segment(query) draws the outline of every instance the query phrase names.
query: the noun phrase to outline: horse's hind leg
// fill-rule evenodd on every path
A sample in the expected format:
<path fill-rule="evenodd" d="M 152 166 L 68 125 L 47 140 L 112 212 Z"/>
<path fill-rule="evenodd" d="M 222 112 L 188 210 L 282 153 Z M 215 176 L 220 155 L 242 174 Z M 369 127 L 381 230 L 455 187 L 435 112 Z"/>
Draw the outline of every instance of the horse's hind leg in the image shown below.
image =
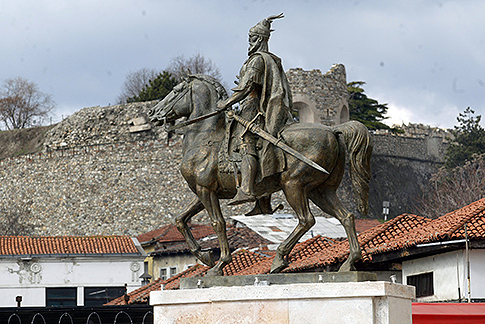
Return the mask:
<path fill-rule="evenodd" d="M 179 231 L 184 237 L 188 245 L 191 252 L 202 262 L 207 265 L 211 267 L 215 265 L 215 262 L 211 251 L 203 252 L 201 250 L 201 246 L 198 244 L 188 226 L 190 219 L 204 209 L 204 206 L 198 197 L 195 197 L 188 206 L 181 214 L 176 217 L 175 223 Z"/>
<path fill-rule="evenodd" d="M 218 276 L 223 275 L 223 268 L 230 263 L 232 259 L 226 233 L 226 224 L 220 208 L 219 200 L 215 192 L 208 189 L 198 186 L 197 191 L 198 195 L 207 211 L 212 222 L 212 226 L 218 237 L 221 253 L 220 258 L 216 265 L 209 270 L 206 275 L 209 276 Z"/>
<path fill-rule="evenodd" d="M 297 181 L 290 181 L 290 183 L 285 184 L 284 192 L 287 200 L 290 205 L 294 210 L 298 218 L 299 222 L 288 238 L 281 243 L 278 247 L 271 268 L 271 273 L 278 273 L 288 266 L 288 263 L 285 259 L 304 234 L 308 232 L 315 223 L 314 217 L 311 213 L 309 206 L 309 203 L 307 195 L 305 191 Z"/>
<path fill-rule="evenodd" d="M 354 215 L 346 210 L 337 196 L 334 188 L 328 188 L 326 189 L 314 189 L 309 195 L 310 199 L 322 210 L 332 216 L 336 217 L 344 227 L 348 238 L 350 251 L 348 259 L 345 261 L 339 269 L 339 271 L 352 271 L 356 270 L 354 263 L 361 259 L 362 255 L 355 228 L 355 224 Z"/>

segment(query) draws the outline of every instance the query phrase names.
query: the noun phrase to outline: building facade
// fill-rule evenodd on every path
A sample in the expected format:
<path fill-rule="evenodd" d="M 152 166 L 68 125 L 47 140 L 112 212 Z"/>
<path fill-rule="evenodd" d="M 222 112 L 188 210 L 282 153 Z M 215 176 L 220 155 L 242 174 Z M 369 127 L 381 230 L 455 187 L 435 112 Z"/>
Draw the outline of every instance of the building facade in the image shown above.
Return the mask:
<path fill-rule="evenodd" d="M 121 236 L 103 237 L 20 237 L 6 236 L 0 238 L 0 307 L 29 306 L 35 307 L 68 306 L 99 306 L 113 299 L 141 287 L 140 277 L 143 273 L 143 261 L 146 255 L 136 239 Z"/>

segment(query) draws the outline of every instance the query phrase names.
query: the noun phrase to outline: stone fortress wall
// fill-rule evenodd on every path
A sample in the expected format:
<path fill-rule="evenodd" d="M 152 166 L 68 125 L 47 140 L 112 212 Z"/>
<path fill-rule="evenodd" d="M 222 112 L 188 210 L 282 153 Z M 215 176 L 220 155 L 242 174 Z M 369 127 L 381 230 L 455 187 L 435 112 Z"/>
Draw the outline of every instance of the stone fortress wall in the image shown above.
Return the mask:
<path fill-rule="evenodd" d="M 166 134 L 161 127 L 152 127 L 146 122 L 148 110 L 157 102 L 149 102 L 105 107 L 92 107 L 82 109 L 60 123 L 46 134 L 43 151 L 0 160 L 0 207 L 7 209 L 11 206 L 28 206 L 31 212 L 28 224 L 32 226 L 34 235 L 137 235 L 170 223 L 176 215 L 186 207 L 194 197 L 178 170 L 181 160 L 181 138 L 178 134 L 172 138 L 168 147 Z M 231 207 L 221 204 L 225 215 L 241 214 L 248 211 L 244 206 Z M 193 220 L 205 223 L 210 222 L 205 210 Z M 276 197 L 275 203 L 283 199 Z"/>
<path fill-rule="evenodd" d="M 0 160 L 0 207 L 19 206 L 28 206 L 31 211 L 29 222 L 33 227 L 36 235 L 106 235 L 121 234 L 136 235 L 169 223 L 194 197 L 178 171 L 181 158 L 181 137 L 176 135 L 167 147 L 167 139 L 163 130 L 146 122 L 146 114 L 156 102 L 148 102 L 114 106 L 84 108 L 52 128 L 45 136 L 44 148 L 41 152 Z M 383 200 L 391 200 L 391 212 L 413 212 L 404 202 L 411 199 L 403 193 L 403 188 L 410 186 L 411 191 L 422 185 L 423 181 L 441 164 L 444 150 L 447 144 L 445 132 L 420 125 L 409 125 L 404 135 L 374 134 L 375 146 L 373 162 L 373 178 L 371 182 L 371 217 L 379 217 Z M 242 214 L 250 210 L 250 205 L 230 207 L 222 203 L 222 209 L 225 216 Z M 283 203 L 285 213 L 292 213 L 281 193 L 274 195 L 273 206 Z M 344 201 L 352 206 L 352 197 L 349 186 L 344 184 L 341 193 Z M 208 222 L 207 214 L 203 212 L 194 219 L 199 222 Z M 313 208 L 315 215 L 323 215 L 318 209 Z"/>

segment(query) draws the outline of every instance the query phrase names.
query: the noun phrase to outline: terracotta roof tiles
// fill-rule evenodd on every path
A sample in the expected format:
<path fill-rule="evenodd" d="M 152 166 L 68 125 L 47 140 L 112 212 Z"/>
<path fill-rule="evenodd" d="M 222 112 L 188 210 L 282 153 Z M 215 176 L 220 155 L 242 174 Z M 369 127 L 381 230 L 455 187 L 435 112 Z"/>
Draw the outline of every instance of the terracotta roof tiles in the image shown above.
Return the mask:
<path fill-rule="evenodd" d="M 137 238 L 141 244 L 145 244 L 154 241 L 161 243 L 166 242 L 185 242 L 184 238 L 178 230 L 175 225 L 170 224 L 143 234 L 139 235 Z M 212 226 L 204 224 L 188 224 L 195 238 L 198 239 L 211 235 L 214 235 L 215 233 Z"/>
<path fill-rule="evenodd" d="M 363 257 L 363 262 L 371 262 L 373 255 L 418 245 L 417 244 L 447 240 L 463 239 L 465 235 L 464 225 L 467 224 L 467 234 L 470 239 L 485 239 L 485 198 L 434 220 L 411 214 L 403 214 L 387 222 L 371 228 L 358 235 L 358 239 L 362 249 Z M 340 242 L 319 236 L 315 236 L 311 239 L 296 245 L 289 256 L 290 266 L 283 272 L 295 272 L 306 271 L 342 262 L 346 259 L 349 252 L 348 240 Z M 226 267 L 225 275 L 241 275 L 269 273 L 274 256 L 265 257 L 260 254 L 256 255 L 244 250 L 234 256 L 234 263 Z M 180 277 L 203 276 L 209 267 L 198 265 L 179 275 L 166 280 L 165 289 L 178 289 Z"/>
<path fill-rule="evenodd" d="M 58 236 L 54 237 L 34 236 L 30 237 L 24 236 L 0 236 L 0 256 L 15 255 L 60 255 L 71 254 L 75 255 L 94 254 L 111 254 L 140 253 L 132 240 L 129 236 Z"/>
<path fill-rule="evenodd" d="M 147 304 L 150 291 L 160 290 L 163 284 L 165 290 L 172 290 L 180 288 L 180 279 L 188 277 L 202 277 L 209 270 L 208 266 L 198 264 L 166 280 L 157 279 L 151 283 L 140 288 L 128 294 L 129 299 L 127 304 Z M 224 275 L 233 275 L 238 272 L 254 263 L 266 258 L 264 255 L 246 250 L 241 250 L 234 253 L 232 262 L 224 268 Z M 125 305 L 126 303 L 123 295 L 122 296 L 113 300 L 105 305 Z"/>
<path fill-rule="evenodd" d="M 229 225 L 228 224 L 226 234 L 227 234 L 229 246 L 234 250 L 241 248 L 251 249 L 273 244 L 270 241 L 265 239 L 252 230 L 246 227 L 237 227 Z M 179 243 L 170 245 L 166 244 L 160 245 L 152 254 L 178 253 L 184 253 L 189 252 L 188 244 L 184 241 Z M 199 239 L 198 242 L 201 245 L 202 249 L 209 249 L 220 248 L 216 233 L 213 234 Z"/>
<path fill-rule="evenodd" d="M 360 233 L 377 226 L 381 224 L 377 219 L 355 219 L 355 225 L 357 233 Z"/>
<path fill-rule="evenodd" d="M 372 253 L 382 253 L 397 250 L 414 246 L 418 244 L 428 243 L 446 240 L 456 240 L 465 238 L 465 224 L 467 224 L 467 234 L 470 239 L 485 239 L 485 198 L 484 198 L 455 211 L 449 213 L 436 219 L 430 221 L 405 234 L 396 236 L 391 238 L 379 246 L 375 246 Z"/>

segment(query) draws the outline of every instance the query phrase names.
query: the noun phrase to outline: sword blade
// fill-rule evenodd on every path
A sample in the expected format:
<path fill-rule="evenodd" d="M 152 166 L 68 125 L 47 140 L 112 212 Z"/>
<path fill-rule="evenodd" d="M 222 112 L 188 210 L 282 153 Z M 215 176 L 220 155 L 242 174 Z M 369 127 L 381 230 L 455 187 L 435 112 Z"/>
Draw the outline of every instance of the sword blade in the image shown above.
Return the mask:
<path fill-rule="evenodd" d="M 257 135 L 273 144 L 294 157 L 314 168 L 326 174 L 330 173 L 318 164 L 305 156 L 299 152 L 289 146 L 285 143 L 279 140 L 272 135 L 262 129 L 258 126 L 237 115 L 232 111 L 228 112 L 228 118 L 233 118 L 237 121 L 243 125 L 251 132 Z"/>

